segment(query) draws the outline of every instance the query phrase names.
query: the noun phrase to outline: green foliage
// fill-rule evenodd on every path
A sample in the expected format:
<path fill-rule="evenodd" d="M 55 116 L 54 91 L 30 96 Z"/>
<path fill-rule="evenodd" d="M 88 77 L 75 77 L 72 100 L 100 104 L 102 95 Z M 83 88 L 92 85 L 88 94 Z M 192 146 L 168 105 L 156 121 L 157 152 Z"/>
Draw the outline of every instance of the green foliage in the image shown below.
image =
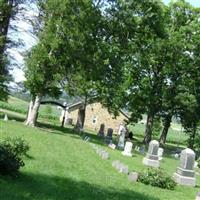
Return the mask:
<path fill-rule="evenodd" d="M 176 185 L 175 181 L 168 175 L 164 172 L 159 169 L 152 168 L 148 168 L 145 172 L 141 173 L 140 173 L 138 181 L 143 183 L 147 185 L 151 185 L 157 187 L 161 187 L 159 188 L 174 190 Z"/>
<path fill-rule="evenodd" d="M 49 105 L 48 104 L 45 108 L 45 113 L 51 115 L 53 112 L 52 107 Z"/>
<path fill-rule="evenodd" d="M 27 112 L 27 106 L 25 107 L 20 107 L 15 105 L 11 105 L 10 103 L 0 101 L 0 108 L 16 112 L 24 114 L 28 113 Z"/>
<path fill-rule="evenodd" d="M 19 138 L 8 138 L 4 141 L 0 142 L 0 174 L 5 175 L 9 175 L 14 177 L 18 175 L 18 173 L 19 169 L 25 165 L 22 159 L 23 156 L 26 155 L 29 149 L 29 147 L 23 139 Z"/>
<path fill-rule="evenodd" d="M 11 148 L 14 154 L 16 154 L 16 155 L 21 157 L 22 156 L 26 156 L 28 151 L 30 150 L 30 148 L 26 141 L 19 137 L 14 138 L 8 137 L 10 138 L 6 138 L 2 143 L 2 145 L 6 147 Z"/>
<path fill-rule="evenodd" d="M 155 117 L 153 127 L 153 135 L 158 136 L 160 135 L 162 129 L 162 125 L 161 120 L 159 117 Z"/>

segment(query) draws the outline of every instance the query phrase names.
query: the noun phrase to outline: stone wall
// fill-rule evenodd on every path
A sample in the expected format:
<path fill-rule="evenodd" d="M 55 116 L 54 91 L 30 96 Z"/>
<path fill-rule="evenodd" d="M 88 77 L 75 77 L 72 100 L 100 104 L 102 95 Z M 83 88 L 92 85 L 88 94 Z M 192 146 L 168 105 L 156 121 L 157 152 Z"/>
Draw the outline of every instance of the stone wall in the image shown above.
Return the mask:
<path fill-rule="evenodd" d="M 87 105 L 86 110 L 86 114 L 85 123 L 84 127 L 88 129 L 92 129 L 93 130 L 98 131 L 100 127 L 100 124 L 104 123 L 105 125 L 105 132 L 106 132 L 108 128 L 113 128 L 114 132 L 117 133 L 119 128 L 119 125 L 124 122 L 125 119 L 127 119 L 122 113 L 114 119 L 114 116 L 109 113 L 106 108 L 105 108 L 99 103 L 95 103 Z M 73 119 L 73 124 L 75 124 L 77 119 L 78 111 L 79 110 L 75 110 L 70 112 L 69 117 Z"/>

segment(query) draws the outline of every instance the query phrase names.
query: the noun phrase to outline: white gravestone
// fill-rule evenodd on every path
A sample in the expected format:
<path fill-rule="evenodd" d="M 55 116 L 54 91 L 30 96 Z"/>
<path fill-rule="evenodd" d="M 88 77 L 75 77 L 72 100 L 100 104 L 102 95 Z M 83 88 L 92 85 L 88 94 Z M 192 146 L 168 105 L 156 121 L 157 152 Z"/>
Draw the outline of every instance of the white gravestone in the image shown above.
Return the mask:
<path fill-rule="evenodd" d="M 122 153 L 122 155 L 131 157 L 132 156 L 132 152 L 131 154 L 132 151 L 132 147 L 134 145 L 130 142 L 126 142 L 124 150 Z"/>
<path fill-rule="evenodd" d="M 118 132 L 118 134 L 119 136 L 122 130 L 123 128 L 124 130 L 124 128 L 123 124 L 120 124 Z"/>
<path fill-rule="evenodd" d="M 196 196 L 196 199 L 194 200 L 200 200 L 200 192 L 198 192 Z"/>
<path fill-rule="evenodd" d="M 129 181 L 134 182 L 136 182 L 138 178 L 139 174 L 136 172 L 130 172 L 128 176 Z"/>
<path fill-rule="evenodd" d="M 5 114 L 4 119 L 4 121 L 8 121 L 8 117 L 7 114 Z"/>
<path fill-rule="evenodd" d="M 125 137 L 125 135 L 126 131 L 124 126 L 121 130 L 121 131 L 118 144 L 118 148 L 120 149 L 124 149 Z"/>
<path fill-rule="evenodd" d="M 143 164 L 147 166 L 158 168 L 160 164 L 159 163 L 158 150 L 159 146 L 159 142 L 155 140 L 152 140 L 149 144 L 148 153 L 147 151 L 146 157 L 143 158 Z"/>
<path fill-rule="evenodd" d="M 110 148 L 114 150 L 116 147 L 116 145 L 112 143 L 111 143 L 107 146 Z"/>
<path fill-rule="evenodd" d="M 194 169 L 195 158 L 195 154 L 194 151 L 188 148 L 184 150 L 181 153 L 180 159 L 180 163 L 179 168 L 178 166 L 175 174 L 174 172 L 174 179 L 177 183 L 181 185 L 194 186 L 196 185 L 196 181 Z"/>
<path fill-rule="evenodd" d="M 164 149 L 163 148 L 159 148 L 158 150 L 158 154 L 159 160 L 162 160 L 163 159 L 163 155 Z"/>

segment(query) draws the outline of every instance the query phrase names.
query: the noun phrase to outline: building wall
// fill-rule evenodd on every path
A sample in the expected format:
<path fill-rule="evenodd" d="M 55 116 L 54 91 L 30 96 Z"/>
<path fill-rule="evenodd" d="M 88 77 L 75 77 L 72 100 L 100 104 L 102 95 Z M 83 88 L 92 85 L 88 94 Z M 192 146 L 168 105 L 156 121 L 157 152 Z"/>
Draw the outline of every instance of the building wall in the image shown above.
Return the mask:
<path fill-rule="evenodd" d="M 105 132 L 106 132 L 108 128 L 113 128 L 114 132 L 117 133 L 119 128 L 120 124 L 123 123 L 126 118 L 123 114 L 119 113 L 121 114 L 115 118 L 117 119 L 114 119 L 114 116 L 109 113 L 106 108 L 105 108 L 99 103 L 95 103 L 87 105 L 86 110 L 86 114 L 84 127 L 90 129 L 97 131 L 99 130 L 101 124 L 104 123 L 105 125 Z M 77 110 L 72 111 L 69 113 L 69 117 L 73 119 L 73 124 L 76 124 L 78 112 L 78 108 Z"/>

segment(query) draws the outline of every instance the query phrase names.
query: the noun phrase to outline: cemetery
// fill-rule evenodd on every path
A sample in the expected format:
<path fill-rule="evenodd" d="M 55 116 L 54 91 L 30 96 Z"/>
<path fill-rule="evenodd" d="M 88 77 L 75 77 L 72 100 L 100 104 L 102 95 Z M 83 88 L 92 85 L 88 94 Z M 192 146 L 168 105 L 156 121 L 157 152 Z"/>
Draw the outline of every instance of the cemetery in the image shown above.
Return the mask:
<path fill-rule="evenodd" d="M 0 200 L 139 200 L 200 200 L 200 58 L 200 2 L 191 0 L 145 0 L 141 1 L 121 0 L 45 0 L 41 1 L 31 0 L 0 0 Z"/>

